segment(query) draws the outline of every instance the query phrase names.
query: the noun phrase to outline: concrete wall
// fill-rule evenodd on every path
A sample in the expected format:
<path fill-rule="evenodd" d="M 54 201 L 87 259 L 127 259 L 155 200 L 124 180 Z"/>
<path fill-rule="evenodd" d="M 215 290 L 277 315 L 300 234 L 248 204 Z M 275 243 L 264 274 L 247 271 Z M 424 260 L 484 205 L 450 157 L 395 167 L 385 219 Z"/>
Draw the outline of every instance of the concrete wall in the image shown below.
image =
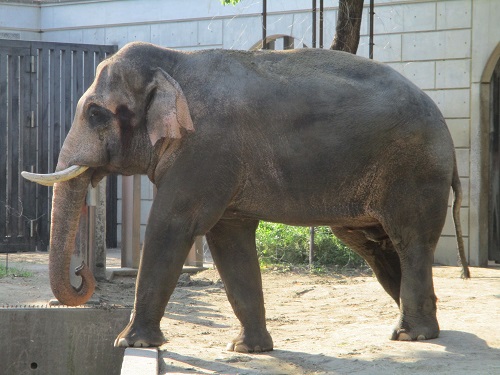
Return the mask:
<path fill-rule="evenodd" d="M 467 252 L 472 265 L 484 265 L 487 261 L 487 231 L 487 184 L 485 180 L 488 146 L 484 136 L 489 126 L 482 117 L 480 98 L 481 82 L 485 66 L 500 39 L 500 0 L 376 0 L 374 59 L 387 63 L 421 87 L 436 101 L 446 118 L 455 143 L 460 174 L 465 195 L 461 212 Z M 19 33 L 19 38 L 82 43 L 115 44 L 121 47 L 129 41 L 140 40 L 181 49 L 222 48 L 249 49 L 258 44 L 261 36 L 261 1 L 243 0 L 237 7 L 224 7 L 216 0 L 142 0 L 138 1 L 90 1 L 45 3 L 41 5 L 0 3 L 0 33 Z M 297 44 L 312 45 L 311 0 L 268 0 L 267 35 L 282 34 L 294 36 Z M 445 264 L 456 264 L 456 244 L 452 222 L 449 216 L 436 252 L 436 261 Z M 333 37 L 338 1 L 326 1 L 325 24 L 325 47 L 329 46 Z M 368 57 L 368 9 L 365 8 L 361 30 L 362 35 L 358 54 Z M 141 215 L 144 223 L 151 204 L 152 190 L 147 180 L 143 179 L 143 197 L 145 201 Z"/>

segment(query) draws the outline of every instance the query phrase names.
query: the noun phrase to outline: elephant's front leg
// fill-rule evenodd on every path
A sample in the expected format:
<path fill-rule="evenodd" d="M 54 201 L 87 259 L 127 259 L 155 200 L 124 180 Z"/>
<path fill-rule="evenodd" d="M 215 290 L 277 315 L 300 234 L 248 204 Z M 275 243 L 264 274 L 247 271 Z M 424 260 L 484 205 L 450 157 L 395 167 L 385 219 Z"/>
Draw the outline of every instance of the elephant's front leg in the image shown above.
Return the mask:
<path fill-rule="evenodd" d="M 273 341 L 266 328 L 265 312 L 261 277 L 255 242 L 255 233 L 258 222 L 254 220 L 222 219 L 207 233 L 206 237 L 214 260 L 224 284 L 229 301 L 235 313 L 241 324 L 241 333 L 227 345 L 228 350 L 239 352 L 256 352 L 271 351 L 273 347 Z"/>
<path fill-rule="evenodd" d="M 115 346 L 127 347 L 132 346 L 138 347 L 161 346 L 166 340 L 160 329 L 160 322 L 164 314 L 166 306 L 179 278 L 186 258 L 194 239 L 194 234 L 189 233 L 190 226 L 187 221 L 174 215 L 170 220 L 160 220 L 166 213 L 161 211 L 162 204 L 154 204 L 150 216 L 145 237 L 137 281 L 134 309 L 129 323 L 115 341 Z"/>

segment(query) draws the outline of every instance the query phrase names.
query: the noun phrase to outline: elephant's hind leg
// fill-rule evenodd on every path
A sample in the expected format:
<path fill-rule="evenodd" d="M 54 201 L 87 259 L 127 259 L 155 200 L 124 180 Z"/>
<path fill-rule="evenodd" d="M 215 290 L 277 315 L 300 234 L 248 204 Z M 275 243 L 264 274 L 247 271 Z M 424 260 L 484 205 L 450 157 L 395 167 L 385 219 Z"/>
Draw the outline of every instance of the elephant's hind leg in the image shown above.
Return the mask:
<path fill-rule="evenodd" d="M 265 312 L 261 277 L 255 242 L 255 232 L 258 222 L 253 220 L 223 219 L 212 228 L 206 235 L 207 241 L 214 260 L 224 283 L 229 302 L 241 324 L 241 333 L 228 344 L 228 350 L 240 352 L 258 352 L 269 351 L 273 349 L 273 341 L 266 328 Z"/>
<path fill-rule="evenodd" d="M 331 227 L 332 232 L 341 240 L 354 251 L 364 258 L 375 274 L 378 280 L 384 289 L 394 300 L 399 307 L 400 303 L 401 269 L 399 256 L 395 250 L 391 240 L 380 225 L 361 228 Z"/>

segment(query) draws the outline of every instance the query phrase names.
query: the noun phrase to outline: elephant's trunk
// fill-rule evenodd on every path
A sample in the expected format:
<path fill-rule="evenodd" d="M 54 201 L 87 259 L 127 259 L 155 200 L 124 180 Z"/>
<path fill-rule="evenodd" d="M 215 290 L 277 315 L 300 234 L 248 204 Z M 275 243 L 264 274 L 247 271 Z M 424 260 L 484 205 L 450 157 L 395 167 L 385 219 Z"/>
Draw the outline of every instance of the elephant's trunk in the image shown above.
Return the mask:
<path fill-rule="evenodd" d="M 70 280 L 70 264 L 75 245 L 76 234 L 78 227 L 81 209 L 87 190 L 90 181 L 91 171 L 87 171 L 80 176 L 69 181 L 56 183 L 54 187 L 52 203 L 52 215 L 50 239 L 49 270 L 50 284 L 55 297 L 63 304 L 73 306 L 84 304 L 92 295 L 95 289 L 95 280 L 89 268 L 84 264 L 76 269 L 76 274 L 82 277 L 82 281 L 80 287 L 76 288 L 71 285 Z"/>

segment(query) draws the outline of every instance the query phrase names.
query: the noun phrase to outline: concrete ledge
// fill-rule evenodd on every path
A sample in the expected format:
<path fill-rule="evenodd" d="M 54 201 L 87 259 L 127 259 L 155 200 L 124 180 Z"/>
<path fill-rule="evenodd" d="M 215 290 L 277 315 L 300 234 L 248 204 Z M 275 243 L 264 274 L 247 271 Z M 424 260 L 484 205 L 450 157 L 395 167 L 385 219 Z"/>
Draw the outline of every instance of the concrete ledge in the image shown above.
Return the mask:
<path fill-rule="evenodd" d="M 117 334 L 128 322 L 130 318 L 130 309 L 114 308 L 74 307 L 61 306 L 48 308 L 38 307 L 17 307 L 0 308 L 0 375 L 17 375 L 24 374 L 43 375 L 47 374 L 54 375 L 115 375 L 119 374 L 124 352 L 124 348 L 114 348 L 113 343 Z"/>
<path fill-rule="evenodd" d="M 159 370 L 158 357 L 158 352 L 157 348 L 126 348 L 123 359 L 120 375 L 157 375 Z"/>
<path fill-rule="evenodd" d="M 138 269 L 132 268 L 126 268 L 108 267 L 106 270 L 106 275 L 107 279 L 111 281 L 115 277 L 136 277 L 138 273 Z M 188 273 L 193 274 L 207 269 L 209 269 L 205 267 L 189 266 L 184 266 L 182 273 Z"/>

